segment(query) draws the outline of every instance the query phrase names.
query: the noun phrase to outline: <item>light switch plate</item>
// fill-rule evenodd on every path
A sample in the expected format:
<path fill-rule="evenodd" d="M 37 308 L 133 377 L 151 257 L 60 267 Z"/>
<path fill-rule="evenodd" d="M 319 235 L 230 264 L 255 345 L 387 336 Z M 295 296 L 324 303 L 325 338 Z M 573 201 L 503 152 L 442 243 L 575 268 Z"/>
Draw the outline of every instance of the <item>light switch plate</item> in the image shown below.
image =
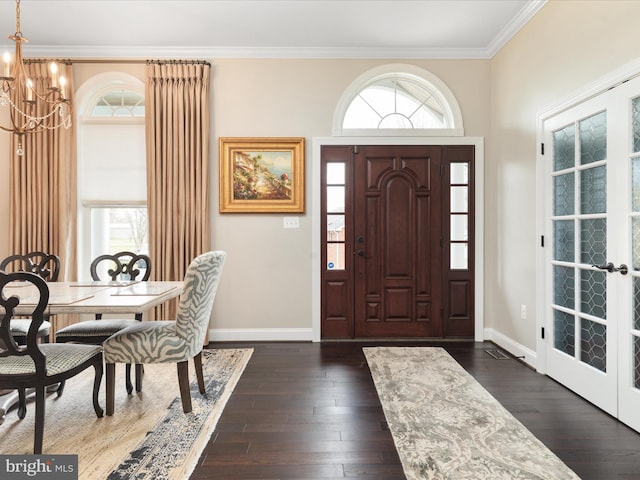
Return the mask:
<path fill-rule="evenodd" d="M 283 217 L 283 228 L 287 229 L 298 228 L 299 228 L 299 218 L 297 217 Z"/>

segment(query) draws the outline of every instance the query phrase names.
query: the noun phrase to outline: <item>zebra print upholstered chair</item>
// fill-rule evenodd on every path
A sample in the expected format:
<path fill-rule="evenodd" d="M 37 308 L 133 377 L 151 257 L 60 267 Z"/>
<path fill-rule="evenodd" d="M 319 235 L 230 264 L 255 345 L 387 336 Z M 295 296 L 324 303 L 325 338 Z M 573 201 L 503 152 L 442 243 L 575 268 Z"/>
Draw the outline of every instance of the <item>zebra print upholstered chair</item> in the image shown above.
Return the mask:
<path fill-rule="evenodd" d="M 202 349 L 223 267 L 227 252 L 215 251 L 205 253 L 195 258 L 188 267 L 175 321 L 156 321 L 142 322 L 119 331 L 103 342 L 103 351 L 106 367 L 106 415 L 113 415 L 115 390 L 115 363 L 139 364 L 162 363 L 176 363 L 180 393 L 184 413 L 191 413 L 192 407 L 189 385 L 188 360 L 193 358 L 200 393 L 204 394 L 205 390 L 202 363 Z"/>

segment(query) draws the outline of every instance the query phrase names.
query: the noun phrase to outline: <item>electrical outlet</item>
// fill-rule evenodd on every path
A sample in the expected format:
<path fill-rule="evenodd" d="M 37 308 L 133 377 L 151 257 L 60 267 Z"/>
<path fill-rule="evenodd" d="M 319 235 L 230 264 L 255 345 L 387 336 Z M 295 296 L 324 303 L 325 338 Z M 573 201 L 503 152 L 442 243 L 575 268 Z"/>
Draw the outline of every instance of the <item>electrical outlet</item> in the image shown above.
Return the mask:
<path fill-rule="evenodd" d="M 523 319 L 523 320 L 527 318 L 527 310 L 526 305 L 522 304 L 521 307 L 521 319 Z"/>

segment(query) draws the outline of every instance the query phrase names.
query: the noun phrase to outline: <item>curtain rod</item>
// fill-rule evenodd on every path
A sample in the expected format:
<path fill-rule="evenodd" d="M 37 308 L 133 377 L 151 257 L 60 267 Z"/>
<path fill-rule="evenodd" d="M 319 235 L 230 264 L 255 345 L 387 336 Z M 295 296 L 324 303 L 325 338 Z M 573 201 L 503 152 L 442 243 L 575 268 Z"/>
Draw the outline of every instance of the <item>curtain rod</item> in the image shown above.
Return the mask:
<path fill-rule="evenodd" d="M 62 59 L 56 60 L 62 63 L 71 64 L 75 63 L 78 64 L 156 64 L 160 65 L 165 64 L 201 64 L 211 66 L 211 62 L 204 60 L 178 60 L 174 59 L 162 60 L 127 59 L 118 60 L 116 59 Z M 51 61 L 51 59 L 31 59 L 25 58 L 24 62 L 44 62 Z"/>

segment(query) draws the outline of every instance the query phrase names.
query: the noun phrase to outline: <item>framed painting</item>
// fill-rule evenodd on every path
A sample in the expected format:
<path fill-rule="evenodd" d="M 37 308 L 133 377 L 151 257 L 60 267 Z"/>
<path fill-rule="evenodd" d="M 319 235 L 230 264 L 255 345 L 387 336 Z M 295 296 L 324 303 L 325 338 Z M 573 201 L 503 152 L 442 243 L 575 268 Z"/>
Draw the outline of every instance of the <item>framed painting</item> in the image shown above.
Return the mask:
<path fill-rule="evenodd" d="M 220 213 L 304 213 L 304 186 L 304 138 L 221 138 L 219 140 L 219 177 Z"/>

